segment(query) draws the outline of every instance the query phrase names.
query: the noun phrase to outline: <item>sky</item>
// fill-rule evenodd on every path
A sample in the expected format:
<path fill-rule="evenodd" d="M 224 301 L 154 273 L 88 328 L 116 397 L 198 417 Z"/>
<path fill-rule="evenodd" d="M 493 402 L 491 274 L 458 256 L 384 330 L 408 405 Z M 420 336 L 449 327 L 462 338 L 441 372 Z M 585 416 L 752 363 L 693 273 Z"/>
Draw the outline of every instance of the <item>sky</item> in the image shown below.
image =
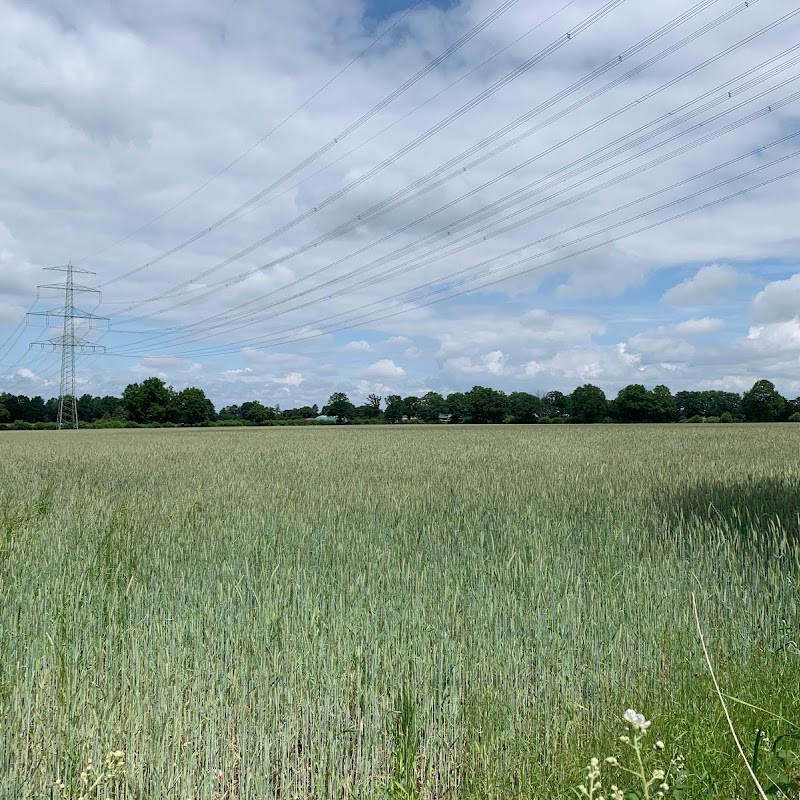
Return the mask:
<path fill-rule="evenodd" d="M 741 391 L 768 377 L 786 397 L 800 396 L 800 241 L 797 227 L 800 165 L 800 14 L 784 0 L 650 2 L 641 0 L 442 0 L 438 2 L 315 0 L 269 3 L 258 0 L 0 0 L 0 376 L 0 391 L 49 397 L 59 394 L 60 353 L 29 344 L 59 337 L 58 319 L 25 315 L 63 307 L 63 292 L 36 288 L 65 278 L 43 269 L 71 262 L 82 270 L 75 282 L 101 291 L 76 293 L 77 308 L 108 319 L 77 323 L 77 336 L 107 350 L 77 357 L 78 393 L 117 394 L 129 383 L 156 375 L 177 388 L 200 386 L 218 407 L 254 399 L 284 408 L 323 402 L 336 390 L 359 402 L 368 395 L 463 391 L 478 383 L 509 391 L 568 391 L 588 381 L 612 396 L 627 383 Z"/>

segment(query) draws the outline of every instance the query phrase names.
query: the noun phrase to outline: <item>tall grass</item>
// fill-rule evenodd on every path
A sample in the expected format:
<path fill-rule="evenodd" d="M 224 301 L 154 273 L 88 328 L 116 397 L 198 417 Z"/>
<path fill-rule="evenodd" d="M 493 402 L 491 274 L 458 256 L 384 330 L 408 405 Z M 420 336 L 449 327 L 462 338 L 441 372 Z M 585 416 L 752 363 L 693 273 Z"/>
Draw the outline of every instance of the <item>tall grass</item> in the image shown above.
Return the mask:
<path fill-rule="evenodd" d="M 566 797 L 591 754 L 613 751 L 621 710 L 633 705 L 655 721 L 659 736 L 687 758 L 690 797 L 742 798 L 752 794 L 704 668 L 689 597 L 700 582 L 699 608 L 721 685 L 752 705 L 800 720 L 798 629 L 800 427 L 754 426 L 607 426 L 168 430 L 7 433 L 0 442 L 0 798 L 53 797 L 55 781 L 78 790 L 85 762 L 124 749 L 126 776 L 114 795 L 130 798 Z M 771 721 L 740 703 L 731 709 L 744 739 Z"/>

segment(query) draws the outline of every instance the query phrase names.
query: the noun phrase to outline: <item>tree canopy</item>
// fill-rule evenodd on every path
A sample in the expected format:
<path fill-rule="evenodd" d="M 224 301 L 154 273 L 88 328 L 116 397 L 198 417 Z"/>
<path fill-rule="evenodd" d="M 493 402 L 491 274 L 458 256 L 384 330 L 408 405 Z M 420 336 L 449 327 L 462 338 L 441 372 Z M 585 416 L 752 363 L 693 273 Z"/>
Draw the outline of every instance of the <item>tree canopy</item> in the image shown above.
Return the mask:
<path fill-rule="evenodd" d="M 342 422 L 355 416 L 355 407 L 344 392 L 335 392 L 330 397 L 327 404 L 323 409 L 323 415 L 331 416 L 336 418 L 337 422 Z"/>
<path fill-rule="evenodd" d="M 771 381 L 762 379 L 756 382 L 750 390 L 744 393 L 741 403 L 745 416 L 750 420 L 762 422 L 770 422 L 779 418 L 787 406 L 786 400 L 780 395 Z"/>
<path fill-rule="evenodd" d="M 474 423 L 479 424 L 561 422 L 590 424 L 608 421 L 628 423 L 735 421 L 769 422 L 800 419 L 800 398 L 785 400 L 770 380 L 760 379 L 745 394 L 718 390 L 684 390 L 673 394 L 665 384 L 649 389 L 642 384 L 631 384 L 621 388 L 613 400 L 609 400 L 601 387 L 591 384 L 580 385 L 569 395 L 557 390 L 539 394 L 520 391 L 506 392 L 477 384 L 468 391 L 444 394 L 431 390 L 421 396 L 392 394 L 384 398 L 371 392 L 361 406 L 356 406 L 344 392 L 334 392 L 321 411 L 341 423 L 424 422 Z M 76 400 L 81 423 L 165 425 L 250 424 L 301 424 L 320 415 L 317 404 L 281 410 L 279 405 L 253 399 L 222 407 L 218 414 L 202 389 L 193 386 L 178 391 L 156 376 L 126 386 L 120 397 L 83 395 Z M 57 417 L 59 400 L 0 393 L 0 425 L 52 425 Z"/>

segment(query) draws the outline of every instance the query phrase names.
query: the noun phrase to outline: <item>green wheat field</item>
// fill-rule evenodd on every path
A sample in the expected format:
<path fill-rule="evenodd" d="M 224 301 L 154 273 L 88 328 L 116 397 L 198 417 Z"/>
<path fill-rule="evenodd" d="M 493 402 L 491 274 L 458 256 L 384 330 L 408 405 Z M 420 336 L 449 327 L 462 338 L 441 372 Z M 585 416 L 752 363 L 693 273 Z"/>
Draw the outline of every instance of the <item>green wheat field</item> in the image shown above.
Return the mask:
<path fill-rule="evenodd" d="M 736 750 L 704 661 L 692 609 L 693 591 L 715 669 L 744 747 L 751 753 L 758 727 L 774 739 L 800 722 L 800 425 L 660 426 L 426 426 L 9 432 L 0 436 L 0 798 L 210 798 L 573 798 L 590 758 L 618 753 L 628 706 L 646 715 L 669 757 L 685 757 L 684 798 L 751 798 L 755 791 Z M 87 791 L 115 751 L 124 766 Z"/>

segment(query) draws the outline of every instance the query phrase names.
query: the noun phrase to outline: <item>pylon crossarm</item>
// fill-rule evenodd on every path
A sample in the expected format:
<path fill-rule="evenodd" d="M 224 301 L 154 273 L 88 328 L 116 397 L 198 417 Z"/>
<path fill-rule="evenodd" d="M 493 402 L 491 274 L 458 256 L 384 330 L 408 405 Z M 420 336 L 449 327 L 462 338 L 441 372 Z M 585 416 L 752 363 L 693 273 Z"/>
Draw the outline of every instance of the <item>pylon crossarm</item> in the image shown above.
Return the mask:
<path fill-rule="evenodd" d="M 96 274 L 95 272 L 76 267 L 70 263 L 66 265 L 62 265 L 51 267 L 45 267 L 44 270 L 49 271 L 56 271 L 72 273 L 87 274 Z"/>
<path fill-rule="evenodd" d="M 87 312 L 80 311 L 76 309 L 74 316 L 75 320 L 79 320 L 84 324 L 91 328 L 101 327 L 95 323 L 106 323 L 106 327 L 110 327 L 110 318 L 91 314 Z M 68 315 L 62 310 L 53 310 L 45 312 L 28 312 L 27 317 L 35 317 L 44 318 L 46 327 L 52 327 L 52 320 L 62 320 Z M 31 321 L 26 318 L 26 322 L 30 325 Z"/>
<path fill-rule="evenodd" d="M 78 284 L 73 284 L 71 290 L 75 292 L 79 292 L 83 293 L 87 292 L 92 293 L 101 294 L 100 290 Z M 65 284 L 43 284 L 36 287 L 40 289 L 51 289 L 64 291 L 70 288 Z"/>

